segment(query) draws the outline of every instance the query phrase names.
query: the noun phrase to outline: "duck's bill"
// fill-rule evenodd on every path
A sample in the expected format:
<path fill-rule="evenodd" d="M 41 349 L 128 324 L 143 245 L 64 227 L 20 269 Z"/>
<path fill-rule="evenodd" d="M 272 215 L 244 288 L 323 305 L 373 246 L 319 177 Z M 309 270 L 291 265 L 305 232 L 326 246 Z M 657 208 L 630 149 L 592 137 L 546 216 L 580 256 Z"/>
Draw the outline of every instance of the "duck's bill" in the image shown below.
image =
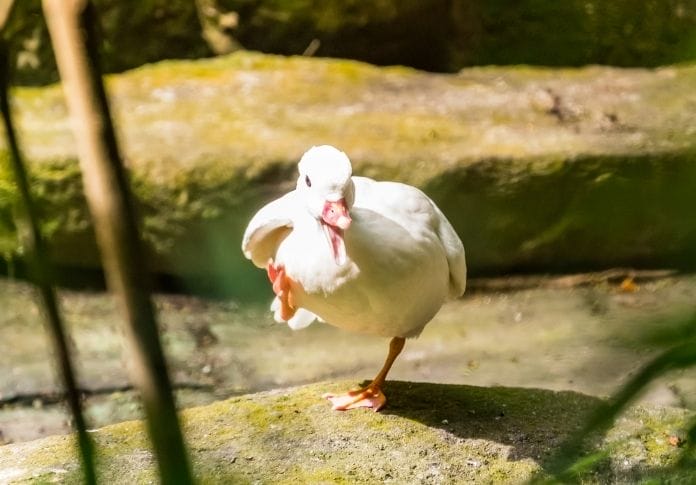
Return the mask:
<path fill-rule="evenodd" d="M 321 219 L 327 224 L 343 230 L 348 229 L 352 221 L 351 217 L 350 217 L 346 201 L 343 197 L 337 200 L 327 200 L 324 204 L 321 216 Z"/>

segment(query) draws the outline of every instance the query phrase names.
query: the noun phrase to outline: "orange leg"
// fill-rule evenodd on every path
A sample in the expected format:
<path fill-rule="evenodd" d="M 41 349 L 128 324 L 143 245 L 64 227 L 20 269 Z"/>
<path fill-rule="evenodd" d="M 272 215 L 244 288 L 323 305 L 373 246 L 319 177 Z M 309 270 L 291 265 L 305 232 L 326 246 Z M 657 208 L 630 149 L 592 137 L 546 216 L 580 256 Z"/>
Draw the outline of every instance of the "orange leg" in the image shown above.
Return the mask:
<path fill-rule="evenodd" d="M 270 260 L 267 265 L 267 273 L 269 278 L 272 283 L 273 291 L 279 299 L 281 303 L 281 318 L 286 321 L 292 318 L 296 311 L 294 303 L 294 299 L 290 290 L 290 285 L 291 281 L 285 272 L 284 266 L 280 265 L 276 266 Z"/>
<path fill-rule="evenodd" d="M 386 399 L 382 391 L 383 386 L 387 375 L 397 357 L 401 352 L 405 343 L 405 338 L 401 337 L 394 337 L 390 343 L 388 356 L 382 368 L 378 374 L 369 385 L 364 388 L 358 390 L 350 391 L 342 395 L 335 395 L 328 393 L 322 396 L 332 402 L 332 409 L 337 410 L 347 410 L 362 407 L 367 407 L 377 411 L 385 405 Z"/>

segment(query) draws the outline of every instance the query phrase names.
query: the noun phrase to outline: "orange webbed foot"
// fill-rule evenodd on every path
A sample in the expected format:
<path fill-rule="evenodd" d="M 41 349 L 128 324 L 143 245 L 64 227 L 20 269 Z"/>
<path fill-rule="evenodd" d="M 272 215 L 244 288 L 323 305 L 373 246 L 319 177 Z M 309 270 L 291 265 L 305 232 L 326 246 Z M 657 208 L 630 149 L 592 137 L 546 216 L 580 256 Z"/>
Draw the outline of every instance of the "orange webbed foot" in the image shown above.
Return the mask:
<path fill-rule="evenodd" d="M 405 337 L 394 337 L 390 342 L 388 356 L 381 370 L 371 383 L 362 389 L 350 391 L 342 395 L 336 395 L 329 393 L 322 395 L 332 403 L 332 409 L 337 410 L 348 410 L 363 407 L 368 407 L 378 412 L 386 403 L 386 398 L 382 390 L 387 375 L 394 361 L 402 350 L 405 342 Z"/>
<path fill-rule="evenodd" d="M 331 402 L 333 410 L 349 410 L 363 407 L 373 409 L 375 412 L 380 410 L 386 403 L 386 398 L 380 387 L 370 385 L 362 389 L 350 391 L 344 394 L 336 395 L 329 393 L 324 394 L 322 397 L 327 399 Z"/>
<path fill-rule="evenodd" d="M 286 276 L 284 265 L 275 265 L 272 260 L 269 260 L 267 267 L 267 273 L 270 281 L 271 281 L 273 290 L 280 302 L 280 316 L 282 320 L 286 321 L 291 319 L 294 315 L 296 311 L 292 294 L 290 290 L 291 286 L 291 279 Z"/>

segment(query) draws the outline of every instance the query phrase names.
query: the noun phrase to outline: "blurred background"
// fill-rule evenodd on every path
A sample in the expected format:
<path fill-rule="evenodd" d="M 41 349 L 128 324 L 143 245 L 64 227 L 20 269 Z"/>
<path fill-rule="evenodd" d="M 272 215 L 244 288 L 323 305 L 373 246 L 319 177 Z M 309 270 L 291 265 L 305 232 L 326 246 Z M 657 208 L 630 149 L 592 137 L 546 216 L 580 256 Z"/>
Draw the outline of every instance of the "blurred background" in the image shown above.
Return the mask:
<path fill-rule="evenodd" d="M 371 377 L 383 360 L 383 339 L 348 334 L 319 323 L 299 333 L 272 322 L 267 308 L 272 296 L 265 274 L 243 258 L 239 247 L 244 226 L 259 206 L 293 188 L 297 160 L 311 145 L 333 144 L 351 156 L 356 174 L 411 183 L 425 190 L 442 208 L 465 244 L 471 281 L 465 298 L 447 305 L 417 341 L 409 342 L 390 377 L 403 380 L 542 388 L 607 396 L 660 350 L 691 334 L 689 319 L 696 296 L 696 18 L 696 0 L 521 2 L 436 0 L 420 1 L 204 0 L 95 1 L 101 22 L 101 58 L 120 142 L 131 177 L 158 294 L 156 301 L 179 404 L 188 406 L 243 393 L 328 379 Z M 13 100 L 22 143 L 52 256 L 60 268 L 61 302 L 73 340 L 88 418 L 94 427 L 140 415 L 139 405 L 125 374 L 117 312 L 104 287 L 97 250 L 83 195 L 74 142 L 39 1 L 18 1 L 5 33 L 11 46 Z M 0 174 L 0 444 L 69 431 L 49 359 L 40 316 L 29 287 L 13 206 L 17 193 L 5 162 Z M 693 372 L 679 370 L 652 384 L 643 399 L 651 404 L 695 408 L 696 394 Z M 337 362 L 335 348 L 344 349 L 344 358 Z"/>
<path fill-rule="evenodd" d="M 145 0 L 138 3 L 120 0 L 97 0 L 103 38 L 103 67 L 106 72 L 119 72 L 164 59 L 191 59 L 209 57 L 244 49 L 284 55 L 311 55 L 354 59 L 380 65 L 403 65 L 434 72 L 456 72 L 467 66 L 528 64 L 560 67 L 601 64 L 631 67 L 657 66 L 693 60 L 696 51 L 694 2 L 690 0 L 650 0 L 643 2 L 620 0 L 609 3 L 595 0 L 556 2 L 525 0 L 515 2 L 462 0 L 389 1 L 235 0 Z M 47 31 L 41 15 L 40 1 L 21 1 L 8 28 L 14 45 L 16 63 L 15 82 L 36 85 L 56 81 L 57 76 Z"/>

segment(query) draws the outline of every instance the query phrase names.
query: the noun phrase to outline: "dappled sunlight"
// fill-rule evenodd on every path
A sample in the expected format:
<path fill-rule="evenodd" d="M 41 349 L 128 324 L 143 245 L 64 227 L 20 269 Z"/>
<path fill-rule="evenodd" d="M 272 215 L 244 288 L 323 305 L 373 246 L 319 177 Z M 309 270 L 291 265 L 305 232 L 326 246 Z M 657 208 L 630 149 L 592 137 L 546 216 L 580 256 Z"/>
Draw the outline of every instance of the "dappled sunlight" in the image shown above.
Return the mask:
<path fill-rule="evenodd" d="M 607 396 L 665 345 L 640 338 L 664 330 L 661 322 L 676 315 L 696 298 L 696 281 L 692 275 L 644 281 L 636 293 L 625 294 L 615 285 L 600 281 L 591 285 L 554 288 L 550 277 L 538 289 L 475 291 L 463 299 L 446 305 L 418 339 L 408 341 L 390 376 L 396 380 L 491 386 L 503 386 L 569 390 L 589 395 Z M 162 326 L 165 348 L 171 362 L 175 385 L 187 390 L 189 402 L 208 402 L 213 398 L 333 379 L 369 379 L 381 363 L 388 342 L 384 339 L 348 333 L 319 322 L 302 331 L 293 331 L 273 321 L 265 303 L 241 307 L 231 302 L 161 295 L 156 300 Z M 96 422 L 105 424 L 121 418 L 118 409 L 104 407 L 112 391 L 129 387 L 125 372 L 118 318 L 113 300 L 105 295 L 63 292 L 61 300 L 73 339 L 80 350 L 76 357 L 81 379 L 94 396 L 87 399 L 87 413 L 93 408 L 103 409 Z M 0 340 L 17 342 L 0 357 L 0 369 L 5 376 L 0 393 L 8 399 L 25 395 L 50 398 L 57 389 L 45 356 L 46 349 L 37 312 L 25 312 L 31 304 L 31 295 L 23 284 L 2 283 L 0 303 L 7 310 L 0 319 Z M 692 385 L 695 375 L 689 370 L 667 376 L 643 402 L 696 407 L 696 388 Z M 49 402 L 43 406 L 48 418 L 62 422 L 64 415 Z M 22 440 L 21 429 L 5 435 L 7 439 Z M 34 437 L 31 414 L 25 421 Z M 136 407 L 127 416 L 138 416 Z M 270 302 L 271 292 L 267 291 L 265 298 Z"/>
<path fill-rule="evenodd" d="M 412 2 L 142 1 L 135 10 L 122 1 L 5 2 L 0 9 L 0 394 L 0 482 L 207 483 L 631 483 L 661 481 L 692 482 L 696 468 L 696 362 L 696 11 L 693 2 L 584 0 L 564 2 Z"/>

